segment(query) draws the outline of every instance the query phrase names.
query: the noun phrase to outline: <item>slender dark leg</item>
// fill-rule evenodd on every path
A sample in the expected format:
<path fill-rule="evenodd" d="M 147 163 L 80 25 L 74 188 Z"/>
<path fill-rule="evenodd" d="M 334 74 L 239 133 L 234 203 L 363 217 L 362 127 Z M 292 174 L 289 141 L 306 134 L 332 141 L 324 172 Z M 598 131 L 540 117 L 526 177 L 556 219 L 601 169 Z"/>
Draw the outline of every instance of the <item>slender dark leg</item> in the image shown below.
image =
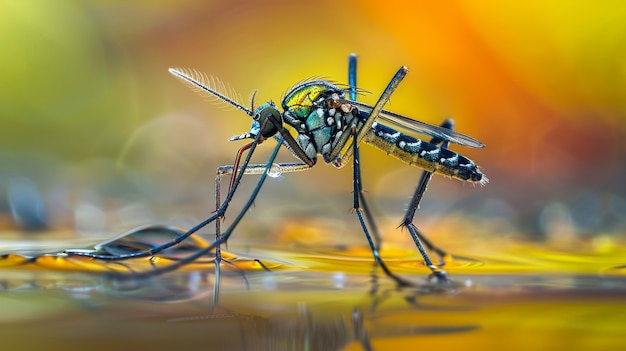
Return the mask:
<path fill-rule="evenodd" d="M 414 230 L 416 234 L 419 238 L 429 250 L 436 252 L 440 259 L 440 265 L 444 265 L 446 257 L 448 257 L 448 253 L 443 250 L 430 241 L 412 222 L 415 212 L 412 206 L 410 206 L 402 222 L 401 226 L 406 227 L 411 229 L 408 230 Z M 424 171 L 421 177 L 417 188 L 413 198 L 410 204 L 419 203 L 428 183 L 429 183 L 432 177 L 432 172 Z M 415 207 L 416 210 L 419 207 Z"/>
<path fill-rule="evenodd" d="M 218 168 L 216 177 L 215 182 L 215 198 L 216 214 L 221 204 L 221 180 L 220 169 Z M 224 217 L 218 217 L 215 221 L 215 231 L 216 229 L 215 236 L 217 240 L 221 237 L 221 223 Z M 216 256 L 216 263 L 218 267 L 221 260 L 221 248 L 217 247 L 215 252 Z"/>
<path fill-rule="evenodd" d="M 382 241 L 380 233 L 369 207 L 365 199 L 360 170 L 356 175 L 356 182 L 358 185 L 358 191 L 360 200 L 360 204 L 367 223 L 371 229 L 375 247 L 377 251 L 380 251 L 382 247 Z M 356 100 L 356 55 L 352 54 L 349 58 L 349 79 L 351 91 L 350 93 L 351 99 Z M 372 294 L 376 292 L 378 288 L 378 277 L 377 273 L 378 261 L 374 260 L 373 267 L 371 275 L 372 279 L 372 287 L 371 292 Z"/>
<path fill-rule="evenodd" d="M 171 241 L 144 251 L 127 254 L 115 255 L 102 255 L 79 251 L 66 251 L 65 254 L 69 256 L 85 256 L 105 260 L 120 260 L 152 256 L 166 249 L 178 244 L 207 225 L 214 221 L 218 220 L 223 217 L 246 170 L 248 164 L 255 149 L 259 142 L 261 135 L 259 134 L 250 145 L 249 150 L 243 163 L 238 172 L 233 185 L 227 195 L 225 200 L 218 209 L 215 214 L 206 219 L 190 229 L 186 232 L 178 236 Z M 212 244 L 221 243 L 227 241 L 219 239 Z M 282 145 L 278 144 L 277 149 Z M 207 249 L 205 253 L 211 251 Z"/>
<path fill-rule="evenodd" d="M 218 212 L 221 204 L 221 181 L 220 172 L 223 167 L 218 167 L 216 179 L 216 191 L 215 195 L 216 207 L 216 213 Z M 249 144 L 246 144 L 238 150 L 233 168 L 234 169 L 238 169 L 241 158 L 244 152 L 249 149 L 253 145 Z M 221 237 L 220 231 L 221 229 L 221 221 L 223 220 L 223 216 L 219 216 L 215 222 L 216 232 L 215 234 L 217 240 Z M 221 252 L 221 248 L 219 245 L 215 250 L 215 260 L 217 265 L 221 264 L 222 259 Z M 229 184 L 229 193 L 233 187 L 235 180 L 235 175 L 237 174 L 233 171 Z"/>
<path fill-rule="evenodd" d="M 353 208 L 358 218 L 369 245 L 375 260 L 376 260 L 386 274 L 388 276 L 392 279 L 400 286 L 410 286 L 411 284 L 407 281 L 397 276 L 391 272 L 381 258 L 377 248 L 370 234 L 363 215 L 363 212 L 360 206 L 360 200 L 362 196 L 360 189 L 362 188 L 361 182 L 360 161 L 358 145 L 353 142 L 353 168 L 354 172 L 353 177 L 353 187 L 354 197 Z M 356 138 L 356 128 L 353 128 L 353 134 Z"/>
<path fill-rule="evenodd" d="M 234 230 L 250 208 L 254 202 L 259 192 L 262 187 L 267 176 L 267 171 L 272 167 L 282 143 L 278 143 L 270 157 L 266 165 L 266 170 L 261 176 L 256 186 L 252 192 L 248 200 L 231 224 L 222 234 L 220 238 L 216 240 L 208 246 L 196 252 L 173 263 L 147 271 L 130 274 L 119 273 L 117 272 L 107 274 L 118 279 L 135 279 L 146 278 L 162 274 L 176 270 L 183 266 L 193 262 L 202 257 L 218 246 L 226 242 L 232 234 Z M 237 187 L 249 161 L 250 155 L 254 150 L 254 146 L 249 152 L 239 172 L 233 190 Z M 232 196 L 230 191 L 224 203 L 229 202 Z M 208 220 L 201 223 L 204 227 L 208 224 Z"/>
<path fill-rule="evenodd" d="M 421 242 L 430 250 L 435 251 L 440 258 L 440 265 L 445 265 L 445 259 L 450 256 L 443 250 L 436 246 L 421 233 L 417 227 L 413 224 L 413 220 L 422 198 L 432 177 L 432 173 L 424 170 L 403 220 L 401 226 L 406 227 L 409 231 L 418 249 L 424 258 L 426 265 L 430 267 L 435 277 L 440 281 L 447 281 L 446 272 L 433 265 L 423 248 Z M 441 147 L 446 148 L 449 143 L 438 138 L 433 138 L 430 142 L 434 144 L 438 144 L 441 143 Z M 441 125 L 443 128 L 453 129 L 453 121 L 449 119 L 444 121 Z"/>
<path fill-rule="evenodd" d="M 350 88 L 350 93 L 349 95 L 351 100 L 356 101 L 357 99 L 357 81 L 356 77 L 357 65 L 357 57 L 354 53 L 349 55 L 349 59 L 348 80 Z"/>
<path fill-rule="evenodd" d="M 351 100 L 356 101 L 357 99 L 357 55 L 353 53 L 349 55 L 348 79 L 350 90 L 349 95 Z M 370 227 L 376 247 L 380 250 L 381 248 L 382 242 L 380 233 L 376 225 L 369 207 L 366 201 L 364 196 L 361 196 L 361 204 L 363 212 Z M 362 188 L 358 191 L 363 192 Z M 359 179 L 359 185 L 361 182 Z"/>
<path fill-rule="evenodd" d="M 424 171 L 421 177 L 417 188 L 411 201 L 411 205 L 402 222 L 401 226 L 408 228 L 409 232 L 414 231 L 414 233 L 430 251 L 434 251 L 439 257 L 440 261 L 439 265 L 441 266 L 445 265 L 446 260 L 450 259 L 450 255 L 446 251 L 432 243 L 412 222 L 417 208 L 419 207 L 419 203 L 428 183 L 432 177 L 432 172 Z M 413 207 L 416 202 L 418 206 Z"/>

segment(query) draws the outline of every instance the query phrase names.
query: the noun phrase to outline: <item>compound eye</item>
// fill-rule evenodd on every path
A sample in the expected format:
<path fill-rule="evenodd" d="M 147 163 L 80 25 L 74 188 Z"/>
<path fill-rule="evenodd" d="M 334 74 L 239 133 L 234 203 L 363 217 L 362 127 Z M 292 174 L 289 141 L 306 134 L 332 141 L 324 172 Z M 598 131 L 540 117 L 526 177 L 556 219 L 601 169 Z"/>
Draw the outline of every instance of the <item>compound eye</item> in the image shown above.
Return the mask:
<path fill-rule="evenodd" d="M 255 110 L 253 115 L 252 116 L 253 120 L 258 121 L 260 121 L 264 112 L 265 108 L 260 107 Z"/>
<path fill-rule="evenodd" d="M 272 136 L 278 132 L 278 128 L 277 124 L 282 124 L 282 117 L 278 110 L 274 106 L 270 106 L 263 109 L 260 113 L 260 119 L 259 121 L 262 127 L 261 134 L 267 138 Z"/>
<path fill-rule="evenodd" d="M 272 109 L 276 110 L 276 108 L 273 104 L 272 102 L 268 102 L 264 104 L 263 104 L 255 109 L 253 114 L 252 116 L 253 120 L 260 121 L 264 120 L 264 116 L 268 114 L 268 110 Z"/>

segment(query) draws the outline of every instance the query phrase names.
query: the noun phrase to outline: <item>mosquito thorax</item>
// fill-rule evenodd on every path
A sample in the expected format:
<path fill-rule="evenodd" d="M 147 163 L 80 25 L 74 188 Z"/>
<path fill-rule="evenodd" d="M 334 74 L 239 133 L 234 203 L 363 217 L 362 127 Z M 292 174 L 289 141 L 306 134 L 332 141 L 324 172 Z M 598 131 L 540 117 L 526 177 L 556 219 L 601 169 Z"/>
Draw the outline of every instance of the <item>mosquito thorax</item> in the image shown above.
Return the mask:
<path fill-rule="evenodd" d="M 308 158 L 315 159 L 318 154 L 322 155 L 326 163 L 332 162 L 332 152 L 338 147 L 342 147 L 347 138 L 341 138 L 348 126 L 358 117 L 358 111 L 346 97 L 347 90 L 324 80 L 310 80 L 298 84 L 288 91 L 282 101 L 282 106 L 284 110 L 283 117 L 284 122 L 295 129 L 297 133 L 296 141 Z"/>
<path fill-rule="evenodd" d="M 301 83 L 295 86 L 286 93 L 282 101 L 282 108 L 294 118 L 304 119 L 308 117 L 312 111 L 320 106 L 323 101 L 326 101 L 334 95 L 338 99 L 344 99 L 345 95 L 344 90 L 333 84 L 327 81 L 321 80 L 314 80 Z"/>

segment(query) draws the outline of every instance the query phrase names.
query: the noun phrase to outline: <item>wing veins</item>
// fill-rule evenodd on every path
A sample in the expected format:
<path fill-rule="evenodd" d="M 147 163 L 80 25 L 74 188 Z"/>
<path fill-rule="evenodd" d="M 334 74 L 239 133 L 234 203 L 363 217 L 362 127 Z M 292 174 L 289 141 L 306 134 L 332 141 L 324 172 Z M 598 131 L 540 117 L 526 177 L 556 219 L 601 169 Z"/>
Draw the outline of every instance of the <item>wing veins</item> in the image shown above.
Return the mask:
<path fill-rule="evenodd" d="M 483 148 L 485 145 L 481 142 L 467 135 L 445 128 L 416 120 L 391 112 L 386 110 L 382 110 L 378 117 L 382 120 L 405 129 L 411 132 L 423 135 L 434 137 L 464 146 L 478 148 Z M 347 102 L 368 112 L 372 110 L 372 106 L 355 101 L 347 100 Z"/>

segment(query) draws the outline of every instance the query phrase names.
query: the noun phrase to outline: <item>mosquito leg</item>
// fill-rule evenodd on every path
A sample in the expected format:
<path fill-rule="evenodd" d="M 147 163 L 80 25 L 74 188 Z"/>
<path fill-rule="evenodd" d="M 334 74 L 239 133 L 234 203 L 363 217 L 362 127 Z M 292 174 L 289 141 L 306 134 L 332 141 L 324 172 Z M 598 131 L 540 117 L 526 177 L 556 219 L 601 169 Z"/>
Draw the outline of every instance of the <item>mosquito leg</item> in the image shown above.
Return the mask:
<path fill-rule="evenodd" d="M 363 215 L 363 211 L 360 205 L 361 194 L 360 190 L 362 187 L 361 182 L 359 150 L 358 146 L 355 142 L 353 145 L 353 193 L 353 209 L 358 218 L 369 245 L 375 260 L 380 265 L 384 272 L 400 286 L 411 286 L 412 284 L 396 275 L 390 271 L 382 259 L 369 231 Z M 353 134 L 356 134 L 356 128 L 353 126 Z"/>
<path fill-rule="evenodd" d="M 308 164 L 301 162 L 296 162 L 292 163 L 276 163 L 271 165 L 270 169 L 272 173 L 281 174 L 307 170 L 311 168 Z M 221 176 L 230 174 L 231 178 L 234 173 L 235 165 L 224 165 L 218 167 L 216 173 L 216 193 L 215 195 L 217 208 L 219 209 L 221 192 Z M 266 170 L 266 164 L 252 164 L 246 166 L 244 172 L 245 175 L 263 174 Z M 220 221 L 216 221 L 216 239 L 219 239 L 220 235 Z M 234 183 L 231 179 L 230 184 Z M 241 168 L 239 168 L 240 172 Z"/>
<path fill-rule="evenodd" d="M 361 204 L 366 220 L 370 227 L 377 250 L 381 250 L 382 245 L 382 241 L 380 233 L 365 199 L 362 193 L 363 192 L 362 185 L 359 190 L 361 198 Z M 357 101 L 357 57 L 354 53 L 349 55 L 348 61 L 348 80 L 350 89 L 349 94 L 351 100 Z M 372 272 L 372 294 L 376 292 L 378 288 L 378 277 L 376 274 L 376 270 L 378 263 L 375 259 Z M 358 184 L 361 185 L 363 180 L 357 179 Z"/>
<path fill-rule="evenodd" d="M 221 185 L 220 172 L 223 168 L 223 166 L 217 168 L 216 183 L 216 192 L 215 196 L 216 206 L 216 212 L 218 211 L 221 204 L 220 196 L 221 194 Z M 235 160 L 234 164 L 233 169 L 238 169 L 241 158 L 244 152 L 250 148 L 252 144 L 246 144 L 238 150 Z M 216 229 L 216 239 L 219 239 L 221 235 L 220 232 L 221 223 L 225 217 L 221 216 L 216 219 L 215 223 Z M 215 251 L 216 259 L 216 263 L 219 265 L 222 259 L 221 252 L 221 248 L 222 247 L 218 246 Z M 231 171 L 231 174 L 228 191 L 230 192 L 233 187 L 235 180 L 235 173 Z"/>
<path fill-rule="evenodd" d="M 249 150 L 243 163 L 239 169 L 233 186 L 228 193 L 224 201 L 213 215 L 168 242 L 154 247 L 148 250 L 128 254 L 114 255 L 108 255 L 94 254 L 89 252 L 77 251 L 65 251 L 64 253 L 69 256 L 83 256 L 105 260 L 120 260 L 152 256 L 162 251 L 178 244 L 207 225 L 220 218 L 224 215 L 245 172 L 253 153 L 259 142 L 261 135 L 258 135 L 250 145 Z M 215 242 L 220 242 L 220 240 L 216 240 Z"/>
<path fill-rule="evenodd" d="M 364 195 L 365 191 L 362 189 L 360 189 L 360 195 L 359 195 L 361 207 L 368 223 L 370 227 L 376 247 L 380 250 L 382 246 L 382 239 L 378 228 L 373 218 L 374 218 L 368 206 Z M 357 183 L 362 184 L 360 179 Z"/>
<path fill-rule="evenodd" d="M 131 275 L 114 272 L 107 275 L 120 279 L 136 279 L 147 278 L 173 271 L 193 262 L 202 257 L 218 246 L 226 242 L 232 234 L 234 230 L 250 208 L 254 202 L 264 183 L 267 177 L 267 173 L 271 168 L 282 144 L 278 143 L 270 157 L 265 167 L 265 172 L 262 173 L 258 182 L 246 203 L 228 228 L 222 233 L 221 237 L 206 247 L 173 263 L 147 271 L 135 273 Z M 249 154 L 238 172 L 238 176 L 233 189 L 237 187 L 244 172 L 248 164 L 250 154 Z M 229 192 L 225 203 L 230 201 L 233 192 Z M 211 222 L 204 221 L 194 228 L 201 225 L 204 226 Z M 220 209 L 225 206 L 223 203 Z M 252 148 L 249 153 L 252 153 Z"/>
<path fill-rule="evenodd" d="M 382 239 L 379 231 L 373 216 L 366 201 L 364 191 L 362 187 L 362 179 L 359 165 L 359 171 L 355 172 L 354 176 L 356 179 L 356 184 L 358 184 L 358 198 L 359 198 L 362 211 L 365 216 L 366 221 L 370 228 L 376 249 L 380 251 L 382 247 Z M 376 269 L 379 261 L 375 260 L 373 266 L 372 274 L 373 290 L 374 292 L 377 288 L 378 284 L 378 278 L 376 274 Z M 356 189 L 353 191 L 357 191 Z"/>
<path fill-rule="evenodd" d="M 357 65 L 357 55 L 353 53 L 349 55 L 348 81 L 350 88 L 350 93 L 349 95 L 351 100 L 356 101 L 357 99 L 357 81 L 356 77 Z"/>
<path fill-rule="evenodd" d="M 447 260 L 451 259 L 451 255 L 441 248 L 437 246 L 432 242 L 412 223 L 415 212 L 418 206 L 413 209 L 413 204 L 417 203 L 418 205 L 425 190 L 427 185 L 432 177 L 432 173 L 424 170 L 415 193 L 411 201 L 411 205 L 402 222 L 401 227 L 406 227 L 410 232 L 414 230 L 415 234 L 430 251 L 434 251 L 439 257 L 440 261 L 439 265 L 444 266 Z"/>
<path fill-rule="evenodd" d="M 357 55 L 353 53 L 350 54 L 348 59 L 349 63 L 348 72 L 348 79 L 350 90 L 349 95 L 351 100 L 357 101 Z M 382 242 L 380 233 L 376 225 L 368 205 L 366 201 L 364 195 L 361 198 L 361 205 L 367 221 L 371 229 L 376 247 L 380 250 L 381 248 Z M 361 179 L 358 179 L 358 183 L 362 185 Z M 362 188 L 358 191 L 363 192 Z"/>
<path fill-rule="evenodd" d="M 432 177 L 432 173 L 428 171 L 423 171 L 419 182 L 403 220 L 401 226 L 406 227 L 409 231 L 418 249 L 424 258 L 427 266 L 431 267 L 433 274 L 439 281 L 443 281 L 447 280 L 445 272 L 432 265 L 421 244 L 422 241 L 429 250 L 435 251 L 440 258 L 440 265 L 443 266 L 446 259 L 451 257 L 442 249 L 436 246 L 422 234 L 417 227 L 413 224 L 413 220 L 422 198 Z M 449 143 L 438 138 L 433 138 L 430 142 L 434 144 L 441 144 L 441 147 L 446 148 Z M 445 128 L 453 129 L 453 120 L 447 119 L 440 125 Z"/>
<path fill-rule="evenodd" d="M 315 164 L 315 160 L 309 158 L 297 143 L 290 133 L 282 126 L 282 121 L 275 118 L 269 118 L 263 122 L 265 128 L 265 124 L 272 123 L 281 136 L 274 136 L 278 143 L 278 147 L 283 145 L 297 158 L 303 162 L 272 164 L 271 167 L 273 173 L 278 174 L 285 172 L 292 172 L 310 169 Z M 219 208 L 221 202 L 220 198 L 221 192 L 221 175 L 226 174 L 231 174 L 228 193 L 230 194 L 233 188 L 236 180 L 234 176 L 238 170 L 244 174 L 260 174 L 268 172 L 266 165 L 261 164 L 251 165 L 246 165 L 240 169 L 239 167 L 242 155 L 245 151 L 251 147 L 251 143 L 239 148 L 233 165 L 223 166 L 218 167 L 216 177 L 216 208 Z M 216 221 L 216 240 L 221 239 L 221 223 L 224 216 L 220 216 Z M 221 247 L 218 245 L 215 250 L 216 262 L 219 265 L 222 259 L 221 254 Z M 268 268 L 261 263 L 264 269 Z M 263 136 L 263 133 L 258 134 Z"/>
<path fill-rule="evenodd" d="M 221 204 L 221 179 L 220 168 L 219 166 L 216 172 L 215 185 L 215 202 L 216 214 Z M 224 217 L 218 217 L 215 221 L 215 231 L 216 229 L 215 236 L 218 240 L 221 236 L 221 223 Z M 219 246 L 216 250 L 216 264 L 218 267 L 221 260 L 221 249 Z M 218 273 L 216 270 L 216 274 Z"/>
<path fill-rule="evenodd" d="M 216 191 L 215 195 L 216 207 L 218 210 L 221 203 L 221 176 L 231 174 L 230 186 L 231 190 L 234 180 L 235 172 L 232 172 L 239 166 L 239 156 L 233 165 L 226 165 L 218 167 L 216 173 L 215 185 Z M 285 173 L 306 170 L 311 168 L 308 164 L 300 162 L 293 163 L 281 163 L 273 164 L 271 168 L 278 173 Z M 266 164 L 253 164 L 251 165 L 246 165 L 244 175 L 261 174 L 266 171 Z M 224 218 L 223 216 L 215 219 L 216 232 L 215 236 L 218 241 L 221 237 L 221 224 Z M 222 261 L 221 248 L 218 246 L 215 251 L 216 259 L 216 264 L 218 264 Z M 260 261 L 259 262 L 265 270 L 269 270 Z"/>
<path fill-rule="evenodd" d="M 315 160 L 308 157 L 290 133 L 282 126 L 282 121 L 271 117 L 264 121 L 264 128 L 266 123 L 272 123 L 280 135 L 273 136 L 277 141 L 279 145 L 283 145 L 301 162 L 291 163 L 282 163 L 271 166 L 277 168 L 276 172 L 280 173 L 287 172 L 292 172 L 309 169 L 315 164 Z M 220 207 L 221 183 L 221 175 L 227 174 L 231 174 L 229 185 L 229 193 L 233 187 L 235 180 L 234 174 L 239 168 L 240 161 L 244 151 L 250 148 L 251 144 L 247 144 L 238 150 L 235 160 L 233 165 L 220 166 L 217 170 L 216 181 L 216 208 Z M 245 174 L 261 174 L 266 171 L 264 163 L 255 165 L 247 165 L 244 169 Z M 216 238 L 220 238 L 220 223 L 222 218 L 216 222 Z"/>
<path fill-rule="evenodd" d="M 402 222 L 402 226 L 406 227 L 411 231 L 412 229 L 415 233 L 429 250 L 436 252 L 441 261 L 440 265 L 445 265 L 445 260 L 451 258 L 449 254 L 444 250 L 440 248 L 427 239 L 423 233 L 412 223 L 416 212 L 418 208 L 424 193 L 432 177 L 432 173 L 424 170 L 413 196 L 408 209 Z M 444 121 L 441 125 L 443 128 L 453 129 L 454 125 L 452 120 L 449 119 Z M 436 137 L 429 141 L 434 144 L 441 143 L 444 148 L 448 146 L 448 142 L 444 142 Z"/>
<path fill-rule="evenodd" d="M 365 217 L 366 222 L 371 230 L 373 240 L 373 244 L 377 252 L 382 249 L 382 242 L 381 236 L 373 216 L 365 199 L 362 184 L 362 179 L 359 164 L 358 171 L 356 164 L 353 168 L 354 172 L 354 190 L 355 202 L 354 209 L 360 209 Z M 377 290 L 378 282 L 376 273 L 376 269 L 380 261 L 375 260 L 373 266 L 372 275 L 373 291 Z M 355 154 L 354 162 L 360 162 L 360 160 L 357 161 L 358 154 Z M 362 227 L 368 237 L 367 227 Z M 359 205 L 360 203 L 360 207 L 356 207 Z"/>

